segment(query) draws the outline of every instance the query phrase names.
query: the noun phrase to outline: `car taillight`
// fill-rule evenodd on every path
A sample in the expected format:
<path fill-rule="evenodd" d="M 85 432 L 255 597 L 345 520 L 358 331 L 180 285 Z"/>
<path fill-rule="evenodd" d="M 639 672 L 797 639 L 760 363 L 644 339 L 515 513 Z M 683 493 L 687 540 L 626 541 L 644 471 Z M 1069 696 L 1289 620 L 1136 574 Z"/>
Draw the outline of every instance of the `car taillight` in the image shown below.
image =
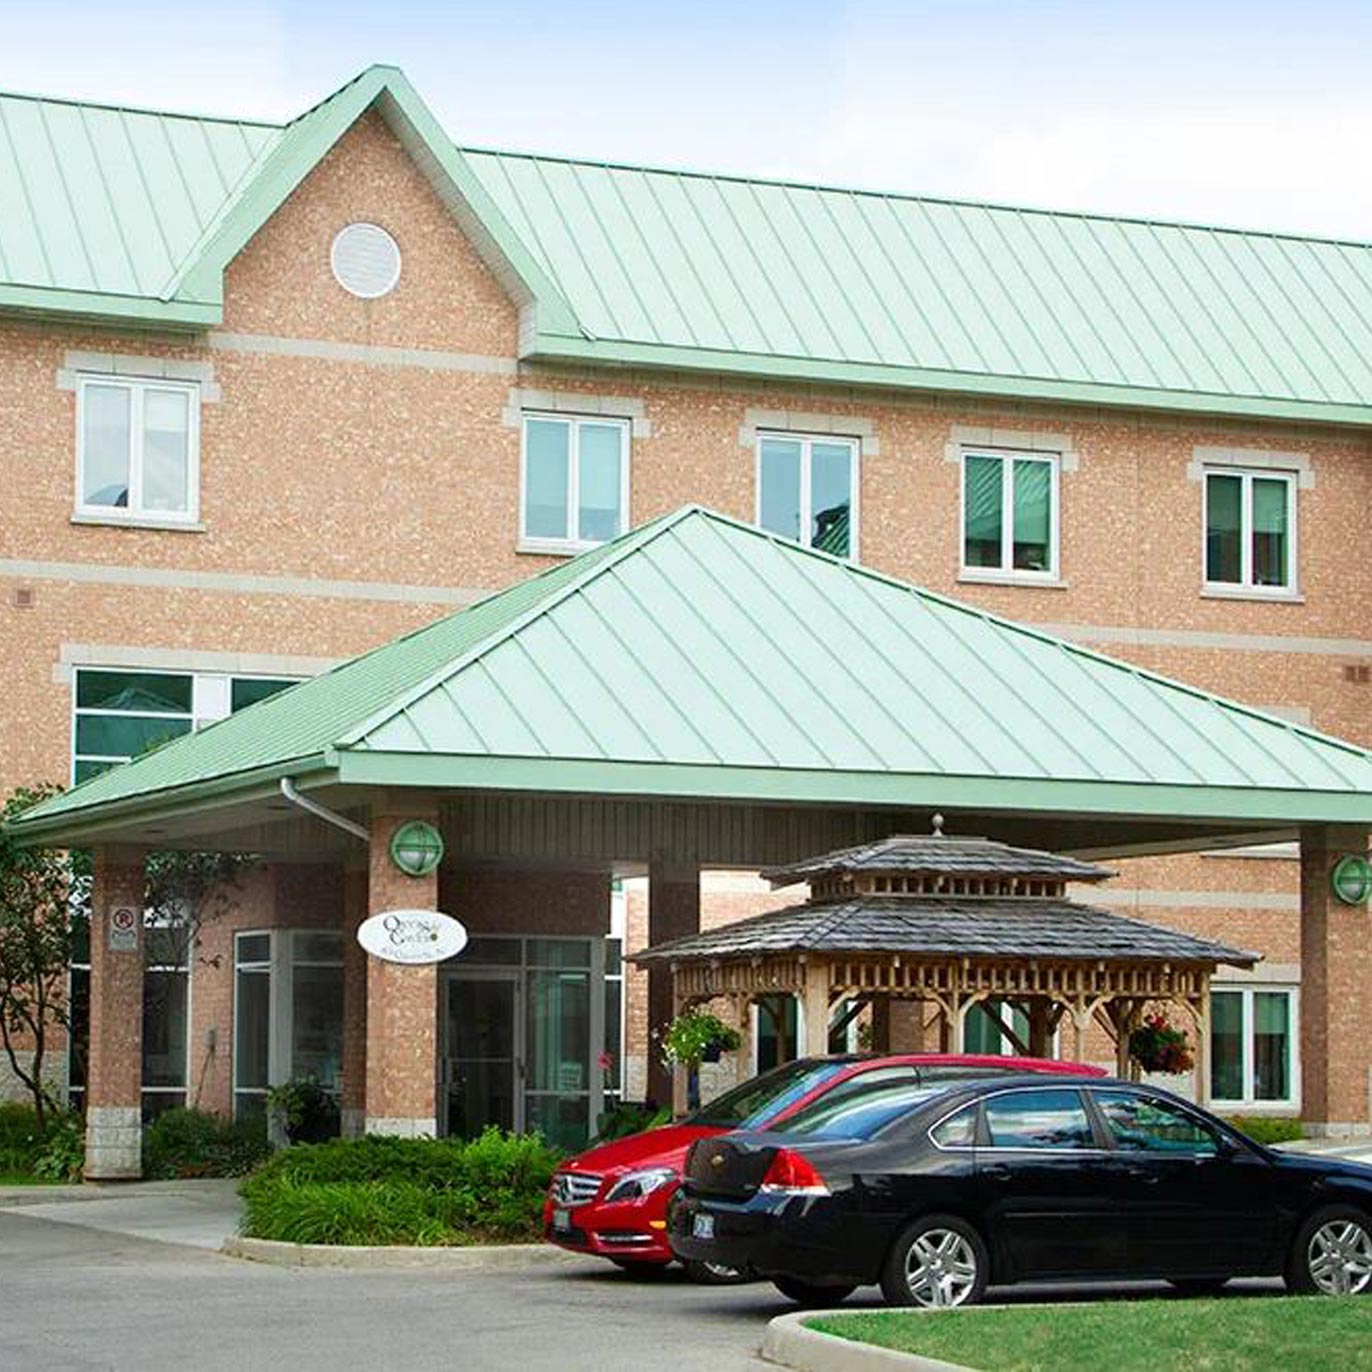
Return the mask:
<path fill-rule="evenodd" d="M 762 1180 L 761 1190 L 771 1192 L 784 1192 L 790 1194 L 827 1195 L 829 1191 L 822 1176 L 810 1161 L 804 1155 L 782 1148 L 775 1153 Z"/>

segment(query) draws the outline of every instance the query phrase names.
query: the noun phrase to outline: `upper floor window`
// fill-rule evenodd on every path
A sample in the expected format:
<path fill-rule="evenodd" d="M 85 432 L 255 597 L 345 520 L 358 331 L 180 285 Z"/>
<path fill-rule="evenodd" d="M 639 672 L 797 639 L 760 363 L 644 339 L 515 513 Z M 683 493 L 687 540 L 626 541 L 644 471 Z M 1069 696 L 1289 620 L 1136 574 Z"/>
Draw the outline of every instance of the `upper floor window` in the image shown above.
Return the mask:
<path fill-rule="evenodd" d="M 619 419 L 585 418 L 530 414 L 524 417 L 520 545 L 533 551 L 572 552 L 612 540 L 627 528 L 629 481 L 629 422 Z"/>
<path fill-rule="evenodd" d="M 1295 474 L 1229 469 L 1205 471 L 1205 579 L 1207 586 L 1287 593 L 1295 589 Z"/>
<path fill-rule="evenodd" d="M 178 673 L 122 669 L 80 668 L 75 670 L 73 780 L 78 783 L 201 726 L 210 723 L 296 683 L 290 680 L 261 677 L 232 677 L 209 673 Z"/>
<path fill-rule="evenodd" d="M 963 455 L 962 504 L 962 573 L 1028 580 L 1056 579 L 1058 575 L 1058 459 L 1055 454 L 967 451 Z"/>
<path fill-rule="evenodd" d="M 80 376 L 77 387 L 77 513 L 101 518 L 193 523 L 198 517 L 200 387 L 193 383 L 132 379 L 102 375 Z"/>
<path fill-rule="evenodd" d="M 766 530 L 839 557 L 857 557 L 858 443 L 853 439 L 763 435 L 758 440 L 757 503 L 759 525 Z"/>

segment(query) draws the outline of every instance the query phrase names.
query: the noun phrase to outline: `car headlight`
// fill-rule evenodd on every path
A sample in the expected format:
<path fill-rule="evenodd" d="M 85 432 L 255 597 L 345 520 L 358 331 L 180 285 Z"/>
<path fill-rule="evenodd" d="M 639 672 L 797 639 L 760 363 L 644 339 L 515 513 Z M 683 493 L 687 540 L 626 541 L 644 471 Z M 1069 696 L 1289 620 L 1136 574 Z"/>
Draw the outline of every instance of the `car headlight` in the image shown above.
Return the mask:
<path fill-rule="evenodd" d="M 608 1202 L 644 1199 L 653 1192 L 677 1179 L 675 1168 L 659 1167 L 629 1172 L 612 1184 L 604 1199 Z"/>

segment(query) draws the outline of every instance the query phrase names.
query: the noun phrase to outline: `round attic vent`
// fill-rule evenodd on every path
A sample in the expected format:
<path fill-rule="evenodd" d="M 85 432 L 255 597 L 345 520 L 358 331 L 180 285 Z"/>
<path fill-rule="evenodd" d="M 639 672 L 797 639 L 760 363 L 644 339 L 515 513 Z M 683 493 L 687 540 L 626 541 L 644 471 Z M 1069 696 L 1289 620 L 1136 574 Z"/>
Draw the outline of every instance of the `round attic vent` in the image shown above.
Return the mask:
<path fill-rule="evenodd" d="M 386 230 L 371 223 L 354 223 L 341 230 L 334 239 L 331 251 L 331 267 L 336 280 L 347 292 L 364 299 L 376 299 L 389 293 L 398 282 L 401 268 L 401 256 L 396 242 Z"/>

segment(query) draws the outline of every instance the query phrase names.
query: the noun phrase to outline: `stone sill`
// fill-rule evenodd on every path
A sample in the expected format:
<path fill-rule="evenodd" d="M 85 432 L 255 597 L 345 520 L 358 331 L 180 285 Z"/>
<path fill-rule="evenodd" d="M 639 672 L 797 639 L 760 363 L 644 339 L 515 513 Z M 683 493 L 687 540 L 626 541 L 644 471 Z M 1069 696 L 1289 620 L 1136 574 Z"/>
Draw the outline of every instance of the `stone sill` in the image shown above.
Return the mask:
<path fill-rule="evenodd" d="M 1273 604 L 1305 604 L 1305 596 L 1299 592 L 1283 590 L 1265 590 L 1257 588 L 1233 587 L 1206 584 L 1201 588 L 1201 598 L 1208 599 L 1246 601 Z"/>
<path fill-rule="evenodd" d="M 1049 576 L 1017 575 L 1013 573 L 993 572 L 984 573 L 965 570 L 959 574 L 957 580 L 959 584 L 1004 586 L 1018 588 L 1059 590 L 1067 590 L 1070 583 L 1063 579 Z"/>
<path fill-rule="evenodd" d="M 97 515 L 85 513 L 75 513 L 69 518 L 72 525 L 152 530 L 187 533 L 206 533 L 208 528 L 200 521 L 161 519 L 150 516 L 137 516 Z"/>

